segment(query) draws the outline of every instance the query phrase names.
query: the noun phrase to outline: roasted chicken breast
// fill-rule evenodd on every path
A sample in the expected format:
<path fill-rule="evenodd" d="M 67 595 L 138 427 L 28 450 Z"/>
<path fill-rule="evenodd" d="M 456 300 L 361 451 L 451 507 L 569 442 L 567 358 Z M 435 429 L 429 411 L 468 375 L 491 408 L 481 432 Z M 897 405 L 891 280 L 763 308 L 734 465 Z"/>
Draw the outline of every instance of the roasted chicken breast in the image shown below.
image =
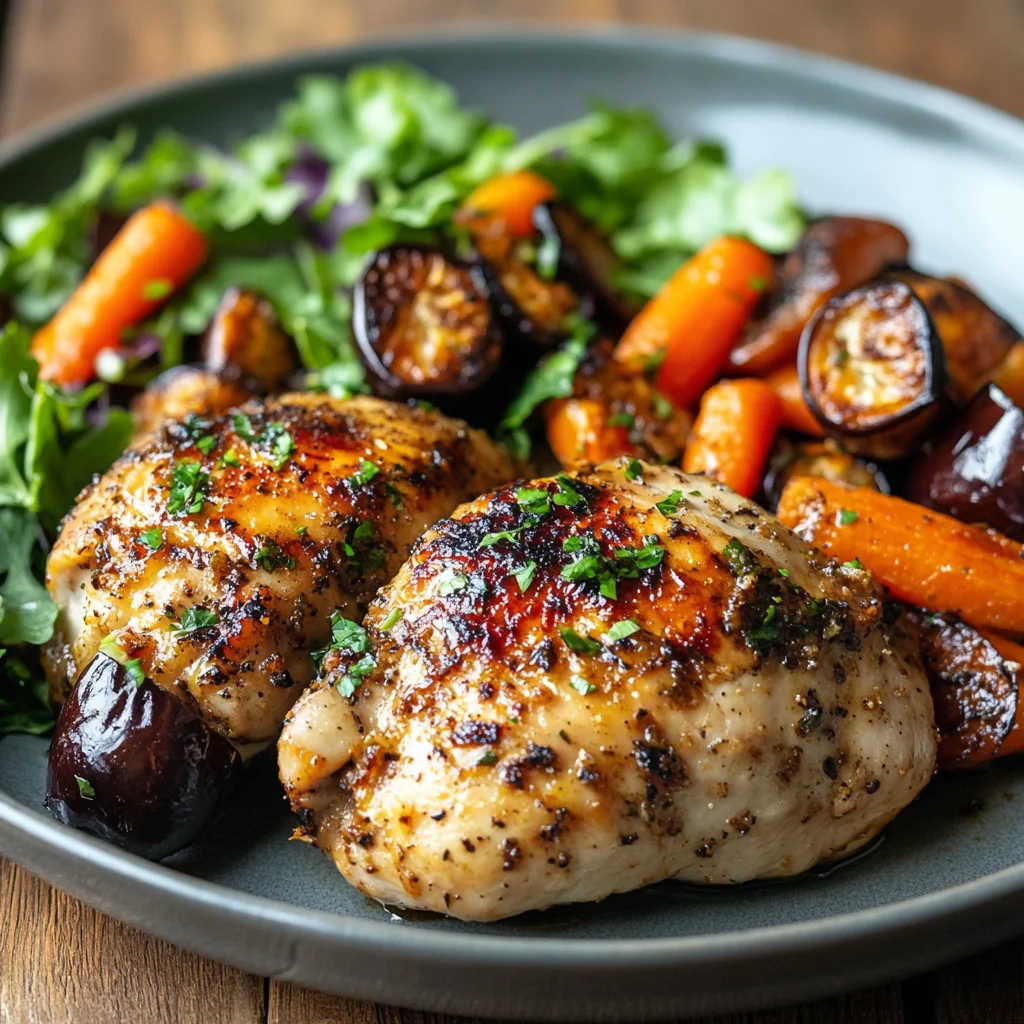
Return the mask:
<path fill-rule="evenodd" d="M 862 569 L 825 560 L 768 514 L 720 485 L 667 468 L 620 460 L 568 477 L 512 484 L 471 502 L 428 531 L 398 575 L 373 601 L 362 630 L 352 624 L 337 631 L 321 677 L 291 711 L 278 744 L 281 777 L 307 838 L 329 854 L 347 879 L 374 899 L 475 920 L 491 920 L 560 903 L 595 900 L 667 878 L 719 884 L 795 874 L 861 847 L 919 793 L 932 774 L 936 749 L 931 700 L 914 645 L 887 617 L 882 593 Z"/>
<path fill-rule="evenodd" d="M 137 662 L 147 678 L 183 698 L 214 729 L 244 751 L 274 740 L 286 712 L 313 676 L 312 652 L 330 641 L 332 612 L 359 620 L 378 586 L 395 574 L 421 532 L 463 501 L 516 475 L 514 460 L 482 433 L 435 413 L 363 397 L 340 402 L 323 396 L 297 394 L 246 405 L 238 415 L 166 424 L 131 449 L 83 495 L 66 520 L 48 561 L 47 586 L 61 611 L 55 637 L 45 659 L 54 696 L 63 696 L 84 666 L 104 647 Z"/>

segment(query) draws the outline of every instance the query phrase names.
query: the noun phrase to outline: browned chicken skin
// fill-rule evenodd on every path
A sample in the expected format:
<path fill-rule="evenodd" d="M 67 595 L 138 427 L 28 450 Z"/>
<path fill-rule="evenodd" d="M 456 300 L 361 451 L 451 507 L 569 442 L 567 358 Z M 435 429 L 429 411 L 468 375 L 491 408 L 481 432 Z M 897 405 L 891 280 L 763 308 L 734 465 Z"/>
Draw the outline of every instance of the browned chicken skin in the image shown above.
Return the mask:
<path fill-rule="evenodd" d="M 47 584 L 61 611 L 56 636 L 45 658 L 53 693 L 61 696 L 109 636 L 126 659 L 138 659 L 144 674 L 197 709 L 206 723 L 244 750 L 272 741 L 286 712 L 313 676 L 311 652 L 329 642 L 331 612 L 359 619 L 377 588 L 397 571 L 420 533 L 463 501 L 516 475 L 515 461 L 483 434 L 438 414 L 363 397 L 342 401 L 304 393 L 244 406 L 244 416 L 166 424 L 129 451 L 85 494 L 67 518 L 48 562 Z"/>
<path fill-rule="evenodd" d="M 365 634 L 348 632 L 328 655 L 320 679 L 291 711 L 278 745 L 281 776 L 308 838 L 331 855 L 346 878 L 367 894 L 387 902 L 486 921 L 557 903 L 592 900 L 671 877 L 715 884 L 797 872 L 860 847 L 918 794 L 932 774 L 936 744 L 928 685 L 910 639 L 884 623 L 881 592 L 862 569 L 822 560 L 777 520 L 720 485 L 670 469 L 620 460 L 568 477 L 508 486 L 468 504 L 430 530 L 366 615 Z"/>

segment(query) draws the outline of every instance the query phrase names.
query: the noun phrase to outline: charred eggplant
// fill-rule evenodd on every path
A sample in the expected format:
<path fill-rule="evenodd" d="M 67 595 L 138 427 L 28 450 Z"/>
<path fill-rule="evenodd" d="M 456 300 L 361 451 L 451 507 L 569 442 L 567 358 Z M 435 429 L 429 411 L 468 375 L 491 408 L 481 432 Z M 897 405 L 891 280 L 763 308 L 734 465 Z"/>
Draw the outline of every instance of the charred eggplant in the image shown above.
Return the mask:
<path fill-rule="evenodd" d="M 983 523 L 1016 540 L 1024 542 L 1024 412 L 995 385 L 991 383 L 979 393 L 956 422 L 913 467 L 906 483 L 907 498 L 918 503 L 938 510 L 968 523 Z"/>
<path fill-rule="evenodd" d="M 789 361 L 797 352 L 802 332 L 813 315 L 833 297 L 870 282 L 889 266 L 906 262 L 910 244 L 901 230 L 886 222 L 856 217 L 826 217 L 809 225 L 795 248 L 785 259 L 778 275 L 778 287 L 768 298 L 764 314 L 752 322 L 732 354 L 730 364 L 736 373 L 761 375 Z"/>
<path fill-rule="evenodd" d="M 943 347 L 952 392 L 958 403 L 963 404 L 975 395 L 1020 337 L 1019 332 L 993 310 L 965 284 L 954 279 L 933 277 L 906 268 L 888 272 L 886 277 L 909 285 L 927 309 Z"/>
<path fill-rule="evenodd" d="M 783 490 L 790 479 L 799 476 L 813 477 L 857 487 L 868 487 L 885 494 L 891 493 L 889 483 L 884 473 L 875 463 L 858 458 L 846 451 L 829 437 L 823 441 L 794 444 L 786 440 L 779 445 L 769 461 L 769 467 L 764 479 L 763 490 L 767 506 L 772 509 L 776 508 Z"/>
<path fill-rule="evenodd" d="M 533 239 L 518 239 L 509 234 L 493 234 L 483 233 L 476 238 L 476 251 L 473 259 L 472 274 L 479 290 L 490 295 L 492 306 L 507 337 L 528 342 L 531 346 L 545 350 L 553 348 L 567 337 L 565 322 L 574 312 L 590 318 L 595 307 L 589 297 L 580 298 L 569 285 L 554 278 L 558 257 L 556 253 L 550 281 L 539 272 L 545 265 L 544 259 L 538 260 L 538 247 Z"/>
<path fill-rule="evenodd" d="M 238 752 L 175 696 L 147 679 L 137 681 L 126 666 L 100 653 L 85 668 L 74 690 L 62 707 L 49 752 L 46 805 L 58 820 L 115 842 L 133 852 L 152 858 L 164 857 L 190 843 L 215 814 L 235 782 L 240 763 Z"/>
<path fill-rule="evenodd" d="M 923 438 L 945 406 L 946 371 L 941 343 L 927 310 L 909 286 L 899 281 L 880 281 L 833 298 L 808 324 L 801 340 L 798 362 L 806 403 L 829 435 L 839 438 L 849 451 L 875 458 L 897 458 L 918 451 Z"/>
<path fill-rule="evenodd" d="M 202 352 L 205 366 L 226 378 L 241 380 L 261 391 L 272 392 L 279 389 L 298 368 L 299 363 L 293 342 L 281 328 L 273 309 L 268 301 L 252 291 L 231 287 L 224 295 L 203 337 Z"/>
<path fill-rule="evenodd" d="M 621 263 L 607 240 L 597 227 L 564 203 L 550 202 L 536 205 L 533 215 L 533 223 L 539 235 L 537 265 L 540 272 L 554 275 L 570 284 L 578 295 L 592 297 L 596 317 L 618 335 L 639 310 L 639 306 L 615 285 L 614 276 Z"/>
<path fill-rule="evenodd" d="M 907 607 L 903 616 L 907 625 L 919 634 L 922 659 L 929 678 L 939 733 L 938 765 L 940 769 L 968 767 L 987 762 L 996 756 L 1014 725 L 1018 699 L 1018 678 L 1022 666 L 1006 659 L 991 640 L 954 616 L 934 614 Z"/>
<path fill-rule="evenodd" d="M 382 397 L 403 398 L 459 394 L 476 389 L 492 376 L 502 356 L 502 339 L 489 305 L 487 293 L 464 264 L 449 258 L 438 249 L 396 245 L 372 255 L 355 290 L 353 318 L 354 331 L 373 391 Z"/>

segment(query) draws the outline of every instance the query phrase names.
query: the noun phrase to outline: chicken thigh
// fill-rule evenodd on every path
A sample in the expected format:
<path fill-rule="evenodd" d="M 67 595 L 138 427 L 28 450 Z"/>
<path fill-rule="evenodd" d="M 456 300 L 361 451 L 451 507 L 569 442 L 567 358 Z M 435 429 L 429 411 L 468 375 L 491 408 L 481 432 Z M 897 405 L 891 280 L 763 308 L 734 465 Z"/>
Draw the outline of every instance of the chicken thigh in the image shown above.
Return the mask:
<path fill-rule="evenodd" d="M 83 495 L 66 520 L 48 561 L 47 585 L 60 610 L 55 638 L 44 658 L 53 691 L 60 697 L 91 662 L 106 655 L 130 667 L 133 678 L 172 694 L 244 755 L 271 744 L 286 713 L 314 674 L 311 653 L 330 642 L 332 612 L 360 620 L 376 589 L 397 571 L 422 531 L 465 500 L 516 475 L 515 460 L 482 433 L 435 413 L 364 397 L 343 401 L 307 394 L 248 404 L 234 415 L 166 424 L 139 442 Z M 65 732 L 59 723 L 54 749 L 59 751 Z M 104 742 L 119 731 L 107 723 Z"/>
<path fill-rule="evenodd" d="M 338 629 L 321 678 L 289 713 L 278 747 L 281 778 L 302 823 L 300 834 L 327 852 L 350 882 L 374 899 L 473 920 L 491 920 L 560 903 L 594 900 L 668 878 L 718 884 L 794 874 L 859 848 L 918 794 L 932 774 L 936 749 L 931 698 L 917 654 L 867 572 L 825 560 L 763 510 L 708 479 L 622 459 L 579 474 L 503 488 L 470 503 L 428 531 L 398 575 L 374 600 L 363 626 Z"/>

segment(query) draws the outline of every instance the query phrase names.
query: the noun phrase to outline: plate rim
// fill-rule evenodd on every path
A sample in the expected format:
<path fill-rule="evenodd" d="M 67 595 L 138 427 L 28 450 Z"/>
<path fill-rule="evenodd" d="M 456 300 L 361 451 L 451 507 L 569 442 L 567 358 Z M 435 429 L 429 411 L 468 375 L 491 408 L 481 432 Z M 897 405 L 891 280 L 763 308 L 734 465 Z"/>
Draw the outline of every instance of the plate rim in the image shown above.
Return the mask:
<path fill-rule="evenodd" d="M 657 967 L 744 962 L 770 948 L 773 954 L 837 949 L 857 939 L 922 927 L 964 911 L 989 912 L 1008 896 L 1024 893 L 1024 861 L 957 886 L 872 908 L 800 922 L 764 926 L 709 935 L 650 938 L 552 938 L 544 936 L 484 935 L 395 926 L 255 895 L 192 876 L 163 864 L 153 863 L 51 820 L 0 790 L 0 824 L 6 849 L 11 839 L 38 843 L 86 868 L 92 868 L 148 886 L 192 910 L 213 909 L 254 920 L 278 922 L 295 939 L 355 941 L 390 954 L 407 954 L 426 961 L 509 965 L 510 957 L 518 968 L 538 965 L 593 968 L 607 965 Z M 279 57 L 164 81 L 141 89 L 129 87 L 108 92 L 0 141 L 0 171 L 42 146 L 162 99 L 182 97 L 236 81 L 289 72 L 296 76 L 318 64 L 380 58 L 426 47 L 438 53 L 472 44 L 499 48 L 532 46 L 566 49 L 654 50 L 683 60 L 694 57 L 841 86 L 852 92 L 926 112 L 1024 153 L 1024 119 L 945 88 L 891 72 L 758 39 L 716 33 L 606 24 L 543 27 L 489 21 L 483 25 L 455 23 L 440 29 L 377 34 L 353 44 L 305 50 Z M 5 853 L 18 862 L 17 851 Z"/>

